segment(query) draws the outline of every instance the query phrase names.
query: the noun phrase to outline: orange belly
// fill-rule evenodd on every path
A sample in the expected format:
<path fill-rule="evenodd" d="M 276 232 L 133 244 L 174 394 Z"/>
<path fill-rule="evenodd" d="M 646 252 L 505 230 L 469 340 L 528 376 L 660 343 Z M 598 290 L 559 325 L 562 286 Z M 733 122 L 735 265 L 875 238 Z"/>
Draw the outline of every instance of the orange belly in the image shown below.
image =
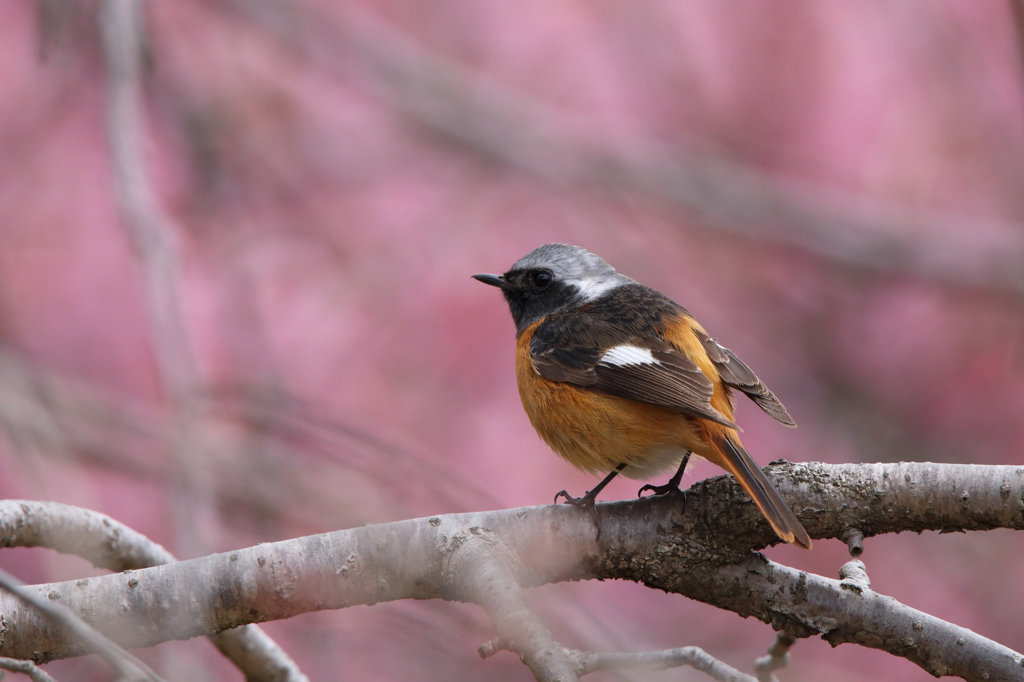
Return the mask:
<path fill-rule="evenodd" d="M 621 463 L 629 465 L 621 474 L 630 478 L 647 479 L 674 469 L 687 451 L 715 462 L 720 457 L 707 446 L 708 429 L 728 430 L 712 422 L 696 419 L 668 409 L 602 393 L 571 384 L 550 381 L 540 376 L 534 368 L 529 349 L 529 341 L 535 326 L 523 331 L 517 340 L 516 364 L 519 392 L 525 410 L 536 431 L 552 449 L 577 468 L 593 473 L 612 471 Z M 728 405 L 728 397 L 723 395 L 724 400 L 716 401 Z M 726 416 L 731 417 L 731 405 Z"/>

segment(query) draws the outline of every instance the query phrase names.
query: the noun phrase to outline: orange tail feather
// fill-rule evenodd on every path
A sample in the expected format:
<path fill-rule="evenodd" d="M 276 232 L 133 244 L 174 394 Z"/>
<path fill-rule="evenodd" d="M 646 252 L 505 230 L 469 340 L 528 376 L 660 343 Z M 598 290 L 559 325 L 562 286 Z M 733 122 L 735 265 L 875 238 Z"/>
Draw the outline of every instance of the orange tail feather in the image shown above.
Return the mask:
<path fill-rule="evenodd" d="M 812 544 L 807 532 L 777 491 L 761 470 L 741 445 L 734 443 L 727 435 L 721 435 L 712 440 L 712 447 L 718 451 L 721 461 L 717 463 L 731 473 L 749 495 L 780 538 L 809 550 Z"/>

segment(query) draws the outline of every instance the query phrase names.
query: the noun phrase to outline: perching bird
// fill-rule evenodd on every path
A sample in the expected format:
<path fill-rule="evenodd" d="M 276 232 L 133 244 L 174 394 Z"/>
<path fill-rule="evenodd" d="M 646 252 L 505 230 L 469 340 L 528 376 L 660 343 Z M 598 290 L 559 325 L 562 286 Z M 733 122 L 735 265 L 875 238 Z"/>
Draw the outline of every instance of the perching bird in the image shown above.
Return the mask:
<path fill-rule="evenodd" d="M 679 465 L 667 486 L 643 486 L 660 494 L 677 488 L 691 452 L 716 464 L 735 476 L 782 540 L 810 549 L 810 536 L 741 444 L 735 426 L 732 388 L 743 392 L 781 424 L 796 426 L 784 406 L 741 360 L 710 337 L 688 311 L 662 294 L 616 272 L 607 262 L 583 248 L 562 244 L 546 244 L 523 256 L 504 275 L 478 274 L 473 278 L 502 290 L 517 328 L 516 363 L 519 392 L 527 415 L 542 439 L 571 464 L 590 473 L 610 472 L 600 484 L 579 499 L 560 492 L 570 502 L 593 509 L 594 498 L 616 474 L 646 480 Z"/>

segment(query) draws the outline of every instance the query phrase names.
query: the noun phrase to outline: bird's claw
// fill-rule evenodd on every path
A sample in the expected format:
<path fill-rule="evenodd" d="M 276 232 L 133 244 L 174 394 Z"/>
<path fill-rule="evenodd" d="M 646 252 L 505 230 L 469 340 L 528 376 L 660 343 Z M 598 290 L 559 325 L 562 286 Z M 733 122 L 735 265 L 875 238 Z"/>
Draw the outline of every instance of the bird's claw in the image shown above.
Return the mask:
<path fill-rule="evenodd" d="M 676 492 L 682 492 L 678 485 L 675 484 L 670 481 L 670 482 L 663 485 L 654 486 L 656 485 L 646 484 L 639 489 L 638 494 L 638 498 L 643 497 L 643 493 L 647 491 L 652 491 L 653 493 L 652 497 L 670 494 Z"/>
<path fill-rule="evenodd" d="M 590 516 L 597 530 L 596 540 L 599 540 L 601 536 L 601 526 L 599 517 L 596 510 L 595 497 L 589 490 L 585 495 L 578 497 L 571 497 L 565 489 L 555 494 L 554 503 L 557 504 L 560 498 L 564 498 L 565 503 L 580 508 L 586 509 Z"/>
<path fill-rule="evenodd" d="M 580 505 L 583 498 L 575 498 L 569 495 L 567 491 L 564 489 L 555 494 L 553 503 L 558 505 L 560 497 L 564 497 L 567 504 L 578 506 Z"/>

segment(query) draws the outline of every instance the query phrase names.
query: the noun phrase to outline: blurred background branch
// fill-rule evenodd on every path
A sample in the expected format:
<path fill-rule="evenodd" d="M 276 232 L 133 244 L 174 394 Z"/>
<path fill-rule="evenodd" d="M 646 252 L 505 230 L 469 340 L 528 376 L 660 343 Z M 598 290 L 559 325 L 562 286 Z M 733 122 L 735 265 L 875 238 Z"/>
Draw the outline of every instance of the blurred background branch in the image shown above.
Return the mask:
<path fill-rule="evenodd" d="M 957 285 L 1002 290 L 1017 296 L 1024 294 L 1024 225 L 912 207 L 825 185 L 772 174 L 713 155 L 693 153 L 662 141 L 640 137 L 614 138 L 496 81 L 422 47 L 355 5 L 343 4 L 339 19 L 278 0 L 238 0 L 231 5 L 328 73 L 350 77 L 357 68 L 393 108 L 433 133 L 558 188 L 579 187 L 613 193 L 628 193 L 658 201 L 707 227 L 755 240 L 794 246 L 841 263 L 918 276 Z"/>

